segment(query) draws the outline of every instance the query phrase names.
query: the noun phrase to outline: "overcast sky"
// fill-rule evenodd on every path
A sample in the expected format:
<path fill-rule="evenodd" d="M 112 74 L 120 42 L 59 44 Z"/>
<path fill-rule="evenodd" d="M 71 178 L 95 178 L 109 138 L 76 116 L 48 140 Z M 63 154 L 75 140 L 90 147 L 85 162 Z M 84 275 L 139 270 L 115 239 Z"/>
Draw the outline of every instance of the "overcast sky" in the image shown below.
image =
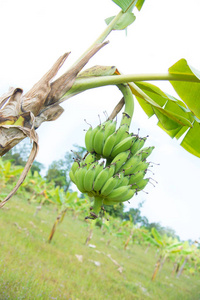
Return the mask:
<path fill-rule="evenodd" d="M 104 19 L 119 12 L 119 8 L 110 0 L 95 1 L 95 0 L 60 1 L 40 0 L 31 1 L 23 0 L 0 0 L 1 53 L 0 58 L 0 90 L 2 95 L 11 86 L 24 88 L 25 93 L 49 69 L 59 56 L 66 52 L 72 51 L 59 75 L 72 65 L 103 31 L 105 27 Z M 113 32 L 107 39 L 111 42 L 96 54 L 90 61 L 87 67 L 95 65 L 115 65 L 123 74 L 156 73 L 166 73 L 169 67 L 181 58 L 185 58 L 191 65 L 200 70 L 199 18 L 200 0 L 170 0 L 166 1 L 154 0 L 147 0 L 141 12 L 136 12 L 136 22 L 129 27 L 127 37 L 124 31 Z M 171 140 L 156 124 L 156 119 L 148 119 L 136 102 L 131 130 L 137 132 L 139 127 L 141 136 L 149 135 L 147 145 L 155 145 L 156 147 L 151 157 L 152 161 L 161 165 L 153 167 L 154 177 L 158 182 L 155 188 L 149 184 L 146 188 L 147 194 L 141 192 L 138 196 L 133 198 L 129 207 L 136 207 L 140 201 L 145 201 L 142 212 L 151 222 L 159 222 L 164 226 L 172 227 L 182 239 L 199 239 L 200 235 L 199 229 L 200 225 L 199 210 L 200 212 L 199 181 L 200 159 L 191 155 L 181 148 L 176 140 Z M 84 146 L 84 129 L 88 128 L 83 119 L 94 126 L 99 122 L 98 114 L 105 120 L 104 113 L 105 109 L 109 114 L 122 96 L 116 87 L 104 87 L 85 92 L 68 100 L 62 105 L 65 111 L 61 117 L 54 122 L 44 124 L 38 129 L 40 149 L 37 160 L 47 166 L 54 160 L 62 158 L 66 152 L 73 148 L 73 144 L 78 144 Z M 176 95 L 169 83 L 154 82 L 166 92 Z"/>

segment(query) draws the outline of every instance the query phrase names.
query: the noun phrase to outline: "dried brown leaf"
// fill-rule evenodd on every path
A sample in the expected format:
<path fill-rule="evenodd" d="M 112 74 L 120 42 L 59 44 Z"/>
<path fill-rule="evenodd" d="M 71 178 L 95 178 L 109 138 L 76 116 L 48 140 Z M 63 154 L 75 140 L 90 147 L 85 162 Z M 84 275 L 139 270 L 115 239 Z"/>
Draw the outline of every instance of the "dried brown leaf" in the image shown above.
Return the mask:
<path fill-rule="evenodd" d="M 25 111 L 31 111 L 36 117 L 45 103 L 47 97 L 51 90 L 51 88 L 50 84 L 52 79 L 54 78 L 58 71 L 65 61 L 70 53 L 66 53 L 60 57 L 54 64 L 50 70 L 23 96 L 22 105 L 22 109 Z"/>

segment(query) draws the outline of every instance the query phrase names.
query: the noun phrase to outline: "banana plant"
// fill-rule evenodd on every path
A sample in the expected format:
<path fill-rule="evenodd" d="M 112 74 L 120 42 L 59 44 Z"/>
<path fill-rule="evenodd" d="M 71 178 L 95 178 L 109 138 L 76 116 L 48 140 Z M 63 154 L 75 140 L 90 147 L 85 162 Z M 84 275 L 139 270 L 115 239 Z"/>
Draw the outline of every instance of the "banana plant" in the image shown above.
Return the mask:
<path fill-rule="evenodd" d="M 170 236 L 170 238 L 165 235 L 161 236 L 158 231 L 154 228 L 152 228 L 150 233 L 142 233 L 143 236 L 145 240 L 149 243 L 150 243 L 159 249 L 159 257 L 155 265 L 151 280 L 154 281 L 159 270 L 161 270 L 167 257 L 174 253 L 178 253 L 182 251 L 183 247 L 183 243 L 178 241 L 177 239 L 172 239 Z"/>
<path fill-rule="evenodd" d="M 80 72 L 92 56 L 96 54 L 101 48 L 107 45 L 105 41 L 110 33 L 117 30 L 126 30 L 136 19 L 135 14 L 132 12 L 136 9 L 140 11 L 144 4 L 145 0 L 113 0 L 114 4 L 118 5 L 120 9 L 119 13 L 115 16 L 106 19 L 107 27 L 102 33 L 94 42 L 62 76 L 55 80 L 54 78 L 61 67 L 69 55 L 69 53 L 65 53 L 58 59 L 50 70 L 24 95 L 21 88 L 10 89 L 8 93 L 4 94 L 0 99 L 0 142 L 1 146 L 0 153 L 1 156 L 27 136 L 31 138 L 33 142 L 33 148 L 28 159 L 27 164 L 18 181 L 14 190 L 1 202 L 0 207 L 3 207 L 16 191 L 24 179 L 38 151 L 38 138 L 36 130 L 43 122 L 55 120 L 62 114 L 64 110 L 60 105 L 63 101 L 89 89 L 110 85 L 114 85 L 118 87 L 122 84 L 128 84 L 134 96 L 148 117 L 156 116 L 158 120 L 158 126 L 168 134 L 171 138 L 182 139 L 181 146 L 189 152 L 200 158 L 200 139 L 196 137 L 200 136 L 200 103 L 199 99 L 200 89 L 200 72 L 189 65 L 185 59 L 182 59 L 172 65 L 165 74 L 136 74 L 124 75 L 116 67 L 102 66 L 93 67 L 81 73 Z M 155 85 L 148 82 L 154 80 L 159 80 L 169 81 L 177 93 L 180 98 L 179 100 L 163 91 Z M 122 100 L 114 111 L 113 118 L 124 104 Z"/>
<path fill-rule="evenodd" d="M 73 207 L 76 200 L 78 196 L 78 194 L 79 193 L 75 192 L 70 193 L 68 190 L 66 194 L 65 191 L 58 186 L 51 192 L 51 197 L 48 201 L 56 205 L 58 213 L 56 220 L 53 225 L 52 229 L 48 238 L 48 242 L 50 243 L 52 241 L 57 225 L 61 223 L 64 219 L 65 215 L 66 215 L 67 211 Z"/>

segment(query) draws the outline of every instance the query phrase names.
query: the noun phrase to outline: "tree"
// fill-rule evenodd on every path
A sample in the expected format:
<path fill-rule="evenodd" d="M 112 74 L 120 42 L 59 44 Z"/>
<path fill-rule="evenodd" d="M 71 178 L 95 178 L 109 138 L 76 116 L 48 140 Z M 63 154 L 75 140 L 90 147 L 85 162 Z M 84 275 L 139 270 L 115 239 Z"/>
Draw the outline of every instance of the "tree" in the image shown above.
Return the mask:
<path fill-rule="evenodd" d="M 170 67 L 167 74 L 133 75 L 121 75 L 116 67 L 98 67 L 92 68 L 81 74 L 79 73 L 92 56 L 98 52 L 103 47 L 107 45 L 106 38 L 113 30 L 124 30 L 136 20 L 135 16 L 132 11 L 136 8 L 140 11 L 145 1 L 141 0 L 136 1 L 132 0 L 114 1 L 122 10 L 114 17 L 105 20 L 108 25 L 106 29 L 88 49 L 72 66 L 67 72 L 54 81 L 53 80 L 58 71 L 70 53 L 66 53 L 59 58 L 53 66 L 32 89 L 24 95 L 21 88 L 11 89 L 7 94 L 2 96 L 0 100 L 1 105 L 0 124 L 0 145 L 1 143 L 0 155 L 3 155 L 15 145 L 28 136 L 33 140 L 33 147 L 25 169 L 16 186 L 15 192 L 23 181 L 37 153 L 38 147 L 38 137 L 35 130 L 45 121 L 51 121 L 56 119 L 63 113 L 63 109 L 60 105 L 61 102 L 75 95 L 92 88 L 108 85 L 116 85 L 121 87 L 127 84 L 132 93 L 148 116 L 156 116 L 158 120 L 158 125 L 169 135 L 178 139 L 182 136 L 181 146 L 194 155 L 200 158 L 200 144 L 199 139 L 196 139 L 200 132 L 199 117 L 200 119 L 199 106 L 199 102 L 192 99 L 198 99 L 200 89 L 198 72 L 189 66 L 186 60 L 182 59 Z M 154 85 L 146 82 L 152 80 L 166 80 L 170 82 L 181 99 L 181 101 L 165 93 Z M 122 100 L 112 116 L 113 119 L 124 104 Z M 14 192 L 13 190 L 1 204 L 1 208 L 10 198 Z"/>

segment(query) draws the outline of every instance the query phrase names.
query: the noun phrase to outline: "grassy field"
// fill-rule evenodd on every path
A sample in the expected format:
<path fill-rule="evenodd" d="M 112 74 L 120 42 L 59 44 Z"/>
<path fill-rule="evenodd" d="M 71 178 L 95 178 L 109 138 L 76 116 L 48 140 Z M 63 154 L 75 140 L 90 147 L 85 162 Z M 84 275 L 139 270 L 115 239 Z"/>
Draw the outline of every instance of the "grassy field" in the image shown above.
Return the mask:
<path fill-rule="evenodd" d="M 85 241 L 88 234 L 88 227 L 83 217 L 76 219 L 69 213 L 58 227 L 51 243 L 47 243 L 48 236 L 57 215 L 53 206 L 46 206 L 35 216 L 36 205 L 27 203 L 23 196 L 18 194 L 0 211 L 0 300 L 33 299 L 102 300 L 113 299 L 117 300 L 148 299 L 162 299 L 200 300 L 200 278 L 195 275 L 191 276 L 184 274 L 178 279 L 172 276 L 172 263 L 168 262 L 164 265 L 163 270 L 158 275 L 155 282 L 150 281 L 156 260 L 155 249 L 150 249 L 145 255 L 145 250 L 142 246 L 133 244 L 125 251 L 123 247 L 123 239 L 111 236 L 111 244 L 107 247 L 106 242 L 110 239 L 110 235 L 105 235 L 96 227 L 90 244 L 97 246 L 93 248 L 85 245 Z"/>

